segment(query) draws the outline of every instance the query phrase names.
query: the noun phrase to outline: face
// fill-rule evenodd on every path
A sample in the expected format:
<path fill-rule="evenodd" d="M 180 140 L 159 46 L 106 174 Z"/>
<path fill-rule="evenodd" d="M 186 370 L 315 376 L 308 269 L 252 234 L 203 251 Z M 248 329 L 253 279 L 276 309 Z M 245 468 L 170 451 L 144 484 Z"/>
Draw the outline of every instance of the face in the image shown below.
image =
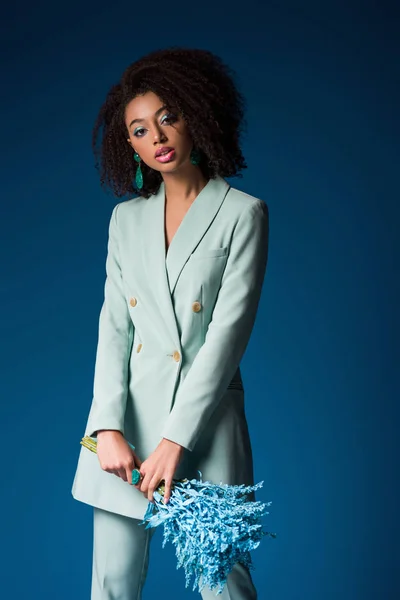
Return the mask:
<path fill-rule="evenodd" d="M 177 112 L 171 112 L 154 92 L 147 92 L 146 94 L 139 96 L 130 101 L 125 110 L 125 122 L 129 136 L 127 140 L 146 165 L 163 173 L 173 172 L 190 163 L 190 155 L 193 145 L 185 121 Z M 165 162 L 161 162 L 162 156 L 159 161 L 155 156 L 156 150 L 166 146 L 175 150 L 164 158 Z"/>

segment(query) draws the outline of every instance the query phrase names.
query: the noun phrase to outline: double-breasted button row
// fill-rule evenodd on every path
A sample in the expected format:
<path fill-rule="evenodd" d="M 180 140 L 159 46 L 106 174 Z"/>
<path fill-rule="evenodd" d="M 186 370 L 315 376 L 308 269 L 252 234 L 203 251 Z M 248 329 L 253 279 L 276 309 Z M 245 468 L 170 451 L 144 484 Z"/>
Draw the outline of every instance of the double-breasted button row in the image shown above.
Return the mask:
<path fill-rule="evenodd" d="M 199 312 L 202 308 L 202 304 L 198 301 L 196 301 L 192 303 L 192 310 L 195 312 Z M 175 350 L 172 355 L 173 359 L 177 362 L 181 361 L 181 356 L 179 352 L 180 351 Z M 129 304 L 134 308 L 137 304 L 137 298 L 133 297 L 131 297 L 129 301 Z M 142 345 L 143 344 L 139 343 L 136 349 L 137 354 L 138 353 L 142 350 Z"/>
<path fill-rule="evenodd" d="M 194 301 L 192 304 L 192 310 L 195 312 L 199 312 L 202 308 L 202 306 L 200 302 L 198 301 Z M 137 300 L 135 297 L 131 297 L 129 302 L 132 307 L 135 307 L 137 304 Z"/>

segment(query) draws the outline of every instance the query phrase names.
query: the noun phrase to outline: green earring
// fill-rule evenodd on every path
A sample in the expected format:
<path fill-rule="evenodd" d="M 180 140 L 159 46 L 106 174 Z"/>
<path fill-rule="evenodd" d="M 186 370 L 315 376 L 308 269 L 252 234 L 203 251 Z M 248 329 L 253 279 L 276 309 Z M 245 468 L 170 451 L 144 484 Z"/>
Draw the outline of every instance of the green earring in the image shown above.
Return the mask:
<path fill-rule="evenodd" d="M 140 163 L 141 160 L 138 154 L 135 151 L 134 156 L 134 160 L 139 163 L 136 171 L 135 180 L 138 189 L 141 189 L 143 186 L 143 175 L 141 170 Z"/>
<path fill-rule="evenodd" d="M 193 165 L 197 165 L 200 163 L 201 157 L 199 150 L 193 148 L 191 152 L 190 159 L 190 160 Z"/>

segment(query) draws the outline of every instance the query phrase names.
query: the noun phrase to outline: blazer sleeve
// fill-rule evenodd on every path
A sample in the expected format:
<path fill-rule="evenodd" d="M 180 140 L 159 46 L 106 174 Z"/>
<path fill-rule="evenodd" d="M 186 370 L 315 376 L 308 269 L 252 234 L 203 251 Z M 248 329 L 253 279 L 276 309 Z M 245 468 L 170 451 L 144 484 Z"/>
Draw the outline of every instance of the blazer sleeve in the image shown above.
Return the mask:
<path fill-rule="evenodd" d="M 183 382 L 178 389 L 173 407 L 163 427 L 162 436 L 183 446 L 191 451 L 210 417 L 220 401 L 240 362 L 248 343 L 255 320 L 266 269 L 268 254 L 269 222 L 267 205 L 261 200 L 257 199 L 241 215 L 236 225 L 232 238 L 230 250 L 213 313 L 204 342 L 197 354 Z"/>
<path fill-rule="evenodd" d="M 98 339 L 94 373 L 93 398 L 87 427 L 88 435 L 94 436 L 98 430 L 103 429 L 120 430 L 124 435 L 124 420 L 128 388 L 128 366 L 133 338 L 133 327 L 123 289 L 121 267 L 118 242 L 118 231 L 117 216 L 120 203 L 113 208 L 109 225 L 108 246 L 106 261 L 106 277 L 104 289 L 104 299 L 99 318 Z"/>

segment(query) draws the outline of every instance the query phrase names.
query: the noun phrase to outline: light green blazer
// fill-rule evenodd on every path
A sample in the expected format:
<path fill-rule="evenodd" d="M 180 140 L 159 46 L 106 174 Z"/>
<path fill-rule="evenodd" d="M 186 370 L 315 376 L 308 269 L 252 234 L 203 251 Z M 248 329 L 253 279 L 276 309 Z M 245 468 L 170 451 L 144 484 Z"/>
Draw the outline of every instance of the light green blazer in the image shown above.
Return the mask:
<path fill-rule="evenodd" d="M 172 240 L 166 256 L 164 227 L 165 187 L 163 182 L 156 194 L 148 198 L 140 197 L 117 203 L 110 218 L 104 301 L 100 314 L 92 402 L 84 434 L 95 436 L 98 429 L 118 429 L 135 447 L 138 455 L 143 461 L 153 452 L 163 437 L 181 444 L 185 449 L 174 478 L 198 478 L 197 469 L 202 472 L 203 480 L 233 484 L 253 484 L 253 459 L 244 405 L 244 393 L 239 365 L 249 340 L 255 319 L 267 264 L 269 227 L 267 206 L 263 201 L 234 188 L 219 176 L 208 182 L 191 205 Z M 97 455 L 81 447 L 72 489 L 74 499 L 117 513 L 141 519 L 148 505 L 145 495 L 117 476 L 101 469 Z"/>

